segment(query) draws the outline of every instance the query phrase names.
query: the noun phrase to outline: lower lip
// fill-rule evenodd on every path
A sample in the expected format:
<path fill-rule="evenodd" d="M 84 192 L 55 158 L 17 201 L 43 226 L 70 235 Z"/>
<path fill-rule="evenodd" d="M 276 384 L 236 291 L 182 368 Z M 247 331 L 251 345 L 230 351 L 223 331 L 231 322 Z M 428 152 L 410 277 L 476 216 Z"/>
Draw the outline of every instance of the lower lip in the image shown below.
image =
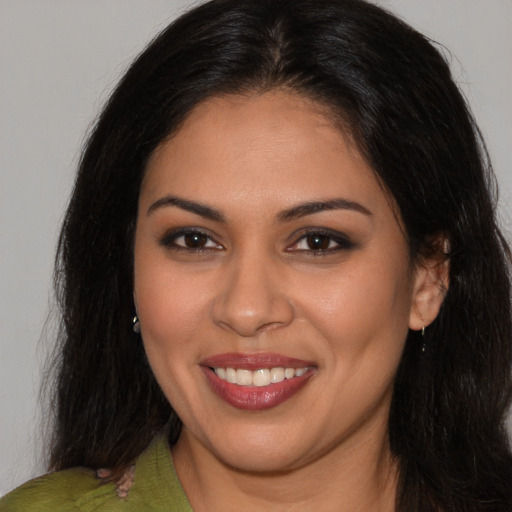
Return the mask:
<path fill-rule="evenodd" d="M 288 400 L 303 388 L 313 374 L 313 369 L 308 370 L 304 375 L 266 386 L 242 386 L 227 382 L 219 378 L 211 368 L 205 367 L 201 367 L 208 380 L 214 392 L 222 399 L 230 405 L 238 409 L 257 411 L 269 409 L 277 406 Z"/>

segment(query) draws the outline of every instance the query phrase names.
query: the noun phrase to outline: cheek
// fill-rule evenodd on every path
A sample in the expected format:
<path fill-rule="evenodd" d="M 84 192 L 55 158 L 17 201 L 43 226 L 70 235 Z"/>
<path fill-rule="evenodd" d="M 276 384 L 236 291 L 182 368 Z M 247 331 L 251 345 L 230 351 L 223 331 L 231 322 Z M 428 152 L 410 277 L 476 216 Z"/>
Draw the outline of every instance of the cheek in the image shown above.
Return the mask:
<path fill-rule="evenodd" d="M 381 260 L 365 261 L 346 270 L 330 275 L 328 279 L 316 279 L 301 288 L 307 291 L 300 302 L 303 313 L 330 342 L 333 350 L 343 350 L 344 354 L 350 353 L 354 355 L 365 352 L 370 348 L 376 353 L 386 350 L 401 350 L 408 330 L 409 313 L 411 305 L 411 285 L 408 271 L 393 264 L 393 260 L 388 258 L 385 265 Z"/>
<path fill-rule="evenodd" d="M 152 255 L 151 251 L 141 249 L 136 251 L 135 278 L 135 294 L 142 335 L 149 355 L 153 352 L 181 352 L 191 346 L 188 342 L 198 328 L 201 321 L 207 313 L 207 298 L 204 290 L 182 273 L 178 272 L 166 261 Z"/>
<path fill-rule="evenodd" d="M 342 425 L 346 418 L 364 416 L 370 410 L 389 398 L 407 334 L 410 303 L 410 287 L 407 272 L 388 264 L 387 266 L 364 266 L 364 273 L 354 267 L 353 271 L 341 274 L 331 281 L 317 287 L 305 298 L 304 315 L 317 331 L 321 332 L 324 345 L 320 345 L 321 365 L 334 391 L 336 402 L 343 406 L 332 409 L 332 416 Z"/>
<path fill-rule="evenodd" d="M 148 360 L 156 379 L 168 400 L 181 417 L 188 417 L 190 404 L 198 401 L 193 383 L 197 370 L 196 366 L 197 354 L 204 340 L 197 342 L 202 339 L 200 322 L 205 316 L 204 297 L 193 283 L 178 272 L 170 270 L 167 262 L 160 262 L 155 258 L 144 258 L 145 254 L 141 252 L 136 260 L 135 287 L 138 314 L 141 325 L 141 334 Z"/>
<path fill-rule="evenodd" d="M 142 289 L 139 298 L 139 316 L 141 324 L 142 332 L 152 339 L 160 343 L 168 344 L 176 340 L 176 343 L 184 342 L 189 335 L 199 327 L 200 319 L 204 317 L 204 306 L 197 294 L 191 293 L 185 287 L 185 290 L 173 281 L 170 288 L 165 287 L 159 282 L 157 287 Z"/>

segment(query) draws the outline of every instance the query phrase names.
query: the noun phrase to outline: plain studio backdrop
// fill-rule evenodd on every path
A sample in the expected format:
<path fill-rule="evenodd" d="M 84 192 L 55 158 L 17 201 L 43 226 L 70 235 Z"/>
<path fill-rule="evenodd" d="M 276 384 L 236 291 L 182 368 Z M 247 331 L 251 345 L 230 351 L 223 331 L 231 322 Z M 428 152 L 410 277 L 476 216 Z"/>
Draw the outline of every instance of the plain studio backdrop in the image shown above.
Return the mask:
<path fill-rule="evenodd" d="M 52 267 L 58 232 L 72 184 L 81 146 L 99 110 L 127 66 L 153 36 L 192 2 L 181 0 L 0 0 L 0 116 L 1 120 L 0 251 L 0 495 L 45 470 L 41 460 L 42 442 L 38 396 L 42 375 L 41 368 L 52 343 L 54 323 L 49 322 L 44 337 L 42 332 L 52 307 Z M 509 240 L 512 232 L 512 150 L 512 103 L 510 91 L 512 80 L 512 0 L 379 0 L 380 4 L 396 12 L 415 27 L 451 51 L 450 60 L 455 77 L 467 96 L 486 140 L 501 188 L 500 215 Z"/>

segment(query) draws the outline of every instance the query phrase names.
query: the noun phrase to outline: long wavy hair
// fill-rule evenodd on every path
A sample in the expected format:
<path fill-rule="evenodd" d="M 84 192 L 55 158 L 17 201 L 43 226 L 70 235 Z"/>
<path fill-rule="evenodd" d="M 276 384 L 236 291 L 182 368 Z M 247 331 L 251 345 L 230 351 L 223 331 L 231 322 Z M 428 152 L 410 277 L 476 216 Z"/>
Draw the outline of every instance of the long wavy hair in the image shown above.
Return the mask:
<path fill-rule="evenodd" d="M 56 362 L 54 432 L 51 453 L 51 469 L 61 469 L 73 466 L 108 467 L 120 472 L 145 448 L 155 433 L 170 422 L 170 443 L 179 437 L 181 423 L 154 380 L 139 337 L 132 332 L 133 302 L 132 294 L 133 242 L 139 190 L 147 162 L 157 146 L 177 129 L 194 106 L 212 95 L 259 92 L 281 87 L 324 104 L 353 136 L 362 154 L 399 208 L 413 260 L 418 261 L 426 252 L 438 250 L 432 243 L 441 233 L 450 243 L 450 285 L 439 316 L 425 333 L 425 352 L 420 351 L 417 332 L 409 332 L 395 384 L 389 423 L 390 446 L 399 466 L 398 511 L 512 511 L 512 458 L 504 421 L 511 398 L 512 329 L 509 249 L 495 221 L 495 182 L 485 147 L 467 106 L 435 44 L 386 11 L 363 0 L 215 0 L 194 8 L 167 27 L 134 62 L 108 100 L 84 149 L 59 242 L 55 276 L 62 318 Z"/>

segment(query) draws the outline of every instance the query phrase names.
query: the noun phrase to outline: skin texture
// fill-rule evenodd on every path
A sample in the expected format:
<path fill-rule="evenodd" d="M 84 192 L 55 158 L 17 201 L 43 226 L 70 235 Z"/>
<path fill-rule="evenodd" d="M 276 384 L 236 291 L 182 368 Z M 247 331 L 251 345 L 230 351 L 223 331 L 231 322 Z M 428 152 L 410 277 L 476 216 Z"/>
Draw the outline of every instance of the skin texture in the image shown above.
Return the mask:
<path fill-rule="evenodd" d="M 393 204 L 348 136 L 344 135 L 314 102 L 285 91 L 211 98 L 196 107 L 177 133 L 158 148 L 150 160 L 140 196 L 135 242 L 134 295 L 146 351 L 157 380 L 185 425 L 173 453 L 177 471 L 194 510 L 259 510 L 272 504 L 273 510 L 393 510 L 396 476 L 387 441 L 387 425 L 393 381 L 409 327 L 418 330 L 435 319 L 444 296 L 440 289 L 447 271 L 432 261 L 413 269 L 408 248 Z M 200 364 L 206 358 L 232 352 L 243 354 L 274 353 L 311 362 L 312 374 L 305 385 L 287 401 L 264 411 L 248 411 L 231 406 L 214 393 Z M 302 204 L 343 198 L 351 208 L 336 208 L 285 218 L 283 213 Z M 214 210 L 222 220 L 161 199 L 170 196 L 203 204 Z M 200 230 L 200 249 L 186 246 L 194 238 L 179 233 L 182 228 Z M 322 251 L 306 235 L 321 232 Z"/>

